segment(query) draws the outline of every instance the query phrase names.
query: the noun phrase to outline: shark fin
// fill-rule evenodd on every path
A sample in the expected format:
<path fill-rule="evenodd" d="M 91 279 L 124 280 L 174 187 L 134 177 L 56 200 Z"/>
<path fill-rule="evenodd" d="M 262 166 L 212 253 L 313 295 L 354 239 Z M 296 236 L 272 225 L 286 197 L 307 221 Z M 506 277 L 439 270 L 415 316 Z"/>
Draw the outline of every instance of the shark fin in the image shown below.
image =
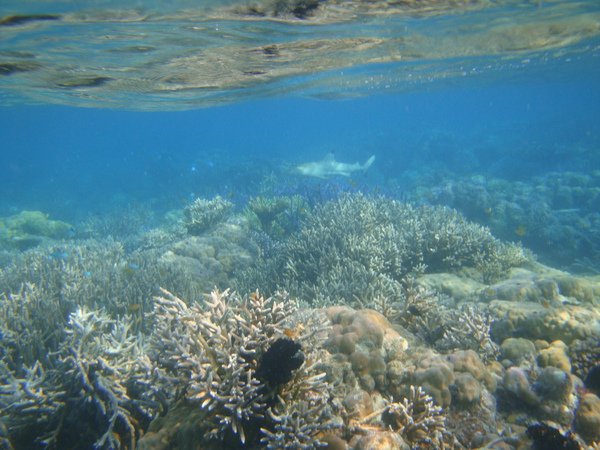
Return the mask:
<path fill-rule="evenodd" d="M 333 152 L 330 152 L 324 157 L 323 162 L 335 162 L 335 156 Z"/>
<path fill-rule="evenodd" d="M 375 155 L 372 155 L 365 163 L 362 167 L 362 170 L 365 171 L 372 165 L 375 160 Z"/>

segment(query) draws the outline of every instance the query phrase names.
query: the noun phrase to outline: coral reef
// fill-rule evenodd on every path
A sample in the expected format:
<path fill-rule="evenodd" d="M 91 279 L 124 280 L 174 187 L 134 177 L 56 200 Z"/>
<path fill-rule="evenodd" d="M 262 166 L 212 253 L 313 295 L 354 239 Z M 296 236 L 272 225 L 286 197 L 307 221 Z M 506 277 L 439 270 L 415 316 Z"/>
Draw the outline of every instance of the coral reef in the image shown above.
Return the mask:
<path fill-rule="evenodd" d="M 330 421 L 329 388 L 313 363 L 306 362 L 313 354 L 308 342 L 317 338 L 323 325 L 318 322 L 305 324 L 306 330 L 291 342 L 291 362 L 279 378 L 273 376 L 272 369 L 266 367 L 273 357 L 282 358 L 284 353 L 289 352 L 290 348 L 284 330 L 294 328 L 293 316 L 296 311 L 295 303 L 282 293 L 267 299 L 256 292 L 243 299 L 228 291 L 213 291 L 204 305 L 189 305 L 163 289 L 163 296 L 157 297 L 154 311 L 155 331 L 153 338 L 157 366 L 161 382 L 183 392 L 185 400 L 203 411 L 202 422 L 208 441 L 218 441 L 234 447 L 262 442 L 269 448 L 281 448 L 289 444 L 297 448 L 308 448 L 319 440 L 316 435 L 334 426 Z"/>
<path fill-rule="evenodd" d="M 29 291 L 34 292 L 48 304 L 53 303 L 60 318 L 49 330 L 62 330 L 65 318 L 79 306 L 85 306 L 90 309 L 104 308 L 117 315 L 129 314 L 133 316 L 137 327 L 145 327 L 146 315 L 150 310 L 152 295 L 156 293 L 157 284 L 172 289 L 179 286 L 184 293 L 197 296 L 201 289 L 197 286 L 203 281 L 191 279 L 191 275 L 161 259 L 162 251 L 153 249 L 137 252 L 127 253 L 120 242 L 108 239 L 103 241 L 92 240 L 65 242 L 60 245 L 43 246 L 15 255 L 10 264 L 0 270 L 0 290 L 6 296 L 23 291 L 23 286 L 30 286 Z M 15 323 L 37 317 L 44 307 L 34 302 L 27 304 L 27 308 L 40 308 L 27 315 L 14 313 Z"/>
<path fill-rule="evenodd" d="M 599 189 L 600 179 L 597 172 L 590 173 L 560 172 L 537 177 L 527 182 L 491 178 L 473 177 L 450 181 L 444 185 L 421 191 L 418 196 L 436 204 L 441 204 L 456 208 L 470 219 L 486 225 L 499 237 L 511 240 L 518 239 L 552 265 L 563 265 L 580 270 L 597 273 L 600 269 L 598 258 L 600 243 L 598 210 L 600 203 Z"/>
<path fill-rule="evenodd" d="M 524 448 L 539 439 L 597 447 L 600 410 L 598 399 L 599 283 L 597 277 L 575 276 L 530 261 L 520 247 L 502 243 L 485 230 L 446 208 L 413 206 L 379 197 L 348 193 L 306 212 L 305 203 L 284 197 L 257 197 L 243 214 L 211 224 L 196 236 L 189 236 L 175 213 L 164 227 L 143 231 L 125 242 L 108 238 L 46 242 L 26 252 L 9 251 L 0 273 L 0 448 L 79 448 L 161 450 L 199 448 L 213 449 L 346 448 L 354 450 L 380 448 Z M 241 295 L 225 288 L 235 279 L 239 286 L 252 286 L 251 295 Z M 527 427 L 550 420 L 549 429 L 531 428 L 533 442 L 527 436 Z M 264 284 L 271 297 L 254 290 Z M 293 295 L 276 290 L 280 287 L 291 288 Z"/>
<path fill-rule="evenodd" d="M 476 306 L 470 305 L 466 305 L 459 310 L 458 314 L 454 314 L 456 320 L 451 320 L 445 329 L 442 341 L 438 346 L 447 349 L 470 349 L 476 351 L 485 361 L 495 360 L 499 353 L 498 345 L 491 339 L 491 329 L 492 319 L 490 315 L 478 310 Z"/>
<path fill-rule="evenodd" d="M 569 435 L 564 435 L 558 430 L 546 424 L 535 424 L 527 427 L 527 435 L 533 440 L 533 448 L 536 450 L 549 450 L 554 449 L 575 450 L 579 450 L 582 448 L 575 439 Z"/>
<path fill-rule="evenodd" d="M 558 424 L 567 427 L 573 423 L 578 403 L 578 392 L 577 387 L 581 382 L 571 374 L 557 367 L 550 366 L 542 367 L 536 363 L 537 348 L 532 347 L 533 355 L 529 351 L 521 356 L 516 352 L 512 354 L 512 359 L 503 359 L 502 364 L 505 368 L 504 373 L 498 387 L 497 397 L 500 411 L 510 411 L 517 417 L 519 413 L 540 420 L 551 420 Z M 503 348 L 513 346 L 506 341 L 502 344 Z M 525 343 L 533 344 L 529 341 L 521 340 L 521 346 L 525 347 Z"/>
<path fill-rule="evenodd" d="M 581 398 L 575 420 L 575 428 L 579 434 L 583 437 L 586 442 L 600 442 L 600 398 L 594 394 L 588 393 Z"/>
<path fill-rule="evenodd" d="M 185 207 L 184 211 L 185 221 L 185 227 L 190 235 L 201 235 L 214 226 L 225 219 L 233 207 L 231 202 L 218 195 L 210 200 L 200 198 L 196 198 L 192 203 Z"/>
<path fill-rule="evenodd" d="M 105 241 L 87 240 L 40 247 L 18 254 L 12 254 L 12 261 L 0 270 L 0 349 L 2 410 L 1 419 L 8 428 L 6 436 L 18 448 L 37 448 L 46 444 L 59 448 L 133 448 L 133 444 L 159 410 L 165 409 L 170 395 L 157 380 L 149 381 L 152 375 L 148 350 L 142 343 L 153 331 L 151 299 L 158 283 L 194 296 L 201 292 L 198 280 L 162 258 L 163 249 L 153 247 L 127 254 L 121 244 L 110 239 Z"/>
<path fill-rule="evenodd" d="M 7 248 L 14 248 L 20 250 L 25 250 L 35 247 L 48 239 L 60 239 L 70 237 L 74 234 L 74 228 L 69 224 L 62 221 L 49 219 L 48 215 L 38 211 L 23 211 L 18 214 L 5 218 L 0 218 L 0 246 Z"/>
<path fill-rule="evenodd" d="M 431 397 L 425 393 L 421 387 L 410 386 L 409 395 L 400 402 L 392 402 L 387 405 L 382 415 L 382 420 L 384 424 L 400 434 L 407 443 L 414 447 L 430 446 L 437 447 L 443 447 L 445 427 L 445 418 L 440 407 L 435 405 Z"/>
<path fill-rule="evenodd" d="M 584 340 L 574 340 L 570 346 L 568 352 L 573 372 L 582 379 L 586 379 L 590 371 L 597 365 L 600 360 L 600 336 L 592 336 Z"/>
<path fill-rule="evenodd" d="M 500 276 L 510 267 L 524 263 L 527 257 L 519 246 L 502 243 L 495 239 L 486 228 L 467 221 L 455 211 L 438 207 L 416 207 L 380 197 L 370 198 L 360 194 L 347 194 L 314 209 L 298 232 L 293 234 L 278 251 L 240 283 L 247 286 L 259 285 L 270 291 L 283 287 L 295 296 L 315 304 L 347 302 L 357 298 L 368 304 L 377 296 L 396 297 L 401 289 L 400 283 L 405 276 L 424 272 L 453 271 L 468 267 L 478 269 L 486 281 Z"/>
<path fill-rule="evenodd" d="M 10 368 L 3 359 L 2 366 L 0 392 L 1 418 L 11 432 L 9 436 L 17 448 L 37 448 L 43 446 L 53 448 L 94 448 L 105 449 L 124 448 L 133 449 L 141 431 L 155 415 L 161 403 L 152 397 L 154 392 L 150 385 L 151 373 L 148 359 L 144 357 L 143 343 L 139 336 L 131 333 L 131 324 L 128 319 L 112 320 L 102 312 L 79 309 L 70 314 L 64 337 L 57 352 L 49 355 L 45 363 L 37 361 L 30 367 L 23 364 L 17 368 Z"/>
<path fill-rule="evenodd" d="M 381 314 L 372 310 L 360 310 L 356 311 L 348 307 L 338 306 L 328 308 L 326 312 L 333 326 L 325 346 L 331 353 L 336 354 L 337 362 L 336 371 L 344 370 L 345 389 L 351 389 L 356 386 L 360 386 L 364 391 L 371 393 L 376 389 L 381 392 L 387 390 L 387 367 L 399 358 L 408 345 L 407 341 L 401 336 Z M 335 382 L 338 377 L 331 375 L 331 381 Z"/>
<path fill-rule="evenodd" d="M 256 227 L 273 239 L 282 239 L 288 236 L 299 228 L 300 222 L 308 216 L 309 212 L 309 208 L 305 199 L 297 194 L 293 196 L 286 196 L 266 197 L 262 196 L 254 197 L 249 200 L 247 208 L 249 217 L 257 221 Z"/>
<path fill-rule="evenodd" d="M 163 252 L 158 257 L 159 264 L 177 272 L 187 279 L 194 280 L 194 290 L 189 289 L 186 293 L 191 298 L 199 298 L 204 292 L 209 292 L 216 286 L 222 288 L 227 287 L 232 276 L 236 271 L 240 271 L 252 264 L 252 255 L 237 243 L 237 231 L 232 230 L 232 232 L 218 233 L 209 233 L 202 236 L 191 236 L 173 243 L 165 247 Z M 174 288 L 173 284 L 169 284 L 169 288 Z"/>

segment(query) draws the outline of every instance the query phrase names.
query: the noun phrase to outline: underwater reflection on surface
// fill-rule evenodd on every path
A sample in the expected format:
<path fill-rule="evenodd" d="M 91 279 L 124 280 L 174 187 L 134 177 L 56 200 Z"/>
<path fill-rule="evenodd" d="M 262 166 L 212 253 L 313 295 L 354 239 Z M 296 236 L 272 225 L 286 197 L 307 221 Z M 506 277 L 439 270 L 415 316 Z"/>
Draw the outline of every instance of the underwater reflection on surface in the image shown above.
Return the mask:
<path fill-rule="evenodd" d="M 388 3 L 384 2 L 291 0 L 282 2 L 213 2 L 199 8 L 188 2 L 172 3 L 170 7 L 148 4 L 138 9 L 125 9 L 110 2 L 68 4 L 53 12 L 47 4 L 9 2 L 0 7 L 0 37 L 4 47 L 0 55 L 0 86 L 5 92 L 0 99 L 3 104 L 26 101 L 147 110 L 187 109 L 291 92 L 323 98 L 338 98 L 380 92 L 413 90 L 438 82 L 464 78 L 485 80 L 508 74 L 525 78 L 555 72 L 555 67 L 580 57 L 581 53 L 597 57 L 600 11 L 593 0 L 578 2 L 461 2 L 437 1 Z"/>

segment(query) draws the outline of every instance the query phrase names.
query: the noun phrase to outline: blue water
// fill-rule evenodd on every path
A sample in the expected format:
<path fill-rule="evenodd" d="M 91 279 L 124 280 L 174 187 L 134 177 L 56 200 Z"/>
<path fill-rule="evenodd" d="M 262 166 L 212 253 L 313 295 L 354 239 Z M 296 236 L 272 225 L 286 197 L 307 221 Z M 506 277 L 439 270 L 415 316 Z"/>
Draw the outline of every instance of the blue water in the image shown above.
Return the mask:
<path fill-rule="evenodd" d="M 510 82 L 509 77 L 492 85 L 469 84 L 442 86 L 432 91 L 374 96 L 350 100 L 327 101 L 285 96 L 182 112 L 138 112 L 45 105 L 0 107 L 2 133 L 0 211 L 4 215 L 25 209 L 43 210 L 58 218 L 73 220 L 86 214 L 105 211 L 121 203 L 159 200 L 163 207 L 175 207 L 189 195 L 208 195 L 234 193 L 255 194 L 257 179 L 272 171 L 278 172 L 302 162 L 319 160 L 332 151 L 338 161 L 363 162 L 372 154 L 377 155 L 376 163 L 362 181 L 386 188 L 397 183 L 404 186 L 408 174 L 439 169 L 455 175 L 484 174 L 501 178 L 522 179 L 552 171 L 588 171 L 599 167 L 600 132 L 596 124 L 600 111 L 600 82 L 598 78 L 575 73 L 567 67 L 562 81 Z M 434 134 L 441 141 L 425 152 L 422 145 Z"/>

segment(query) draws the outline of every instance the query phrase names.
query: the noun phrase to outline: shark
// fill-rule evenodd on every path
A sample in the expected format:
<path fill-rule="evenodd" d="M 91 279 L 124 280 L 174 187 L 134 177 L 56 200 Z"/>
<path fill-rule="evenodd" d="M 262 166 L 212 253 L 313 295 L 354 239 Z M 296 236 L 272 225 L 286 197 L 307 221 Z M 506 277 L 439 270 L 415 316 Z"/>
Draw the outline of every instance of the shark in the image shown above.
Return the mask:
<path fill-rule="evenodd" d="M 296 171 L 303 175 L 315 177 L 324 179 L 335 176 L 342 176 L 349 177 L 352 173 L 361 171 L 364 172 L 372 165 L 375 160 L 375 155 L 370 156 L 364 164 L 359 164 L 358 162 L 351 164 L 336 161 L 332 152 L 321 161 L 309 162 L 296 166 Z"/>

